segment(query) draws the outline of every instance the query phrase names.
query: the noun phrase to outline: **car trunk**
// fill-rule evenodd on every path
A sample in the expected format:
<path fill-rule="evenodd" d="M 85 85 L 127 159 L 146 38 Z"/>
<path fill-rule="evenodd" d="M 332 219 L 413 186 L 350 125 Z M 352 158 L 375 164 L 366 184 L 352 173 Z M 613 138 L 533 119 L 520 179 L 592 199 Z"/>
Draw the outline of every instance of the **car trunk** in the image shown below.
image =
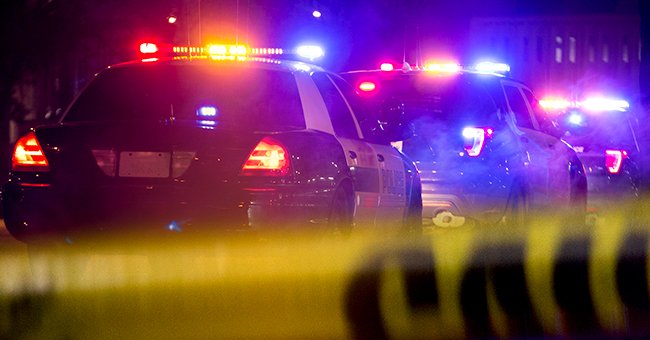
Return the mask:
<path fill-rule="evenodd" d="M 67 209 L 74 209 L 75 215 L 87 221 L 104 221 L 120 219 L 136 223 L 140 220 L 149 220 L 154 216 L 163 220 L 180 220 L 209 215 L 218 218 L 219 211 L 236 210 L 245 204 L 246 198 L 237 184 L 239 172 L 244 161 L 261 137 L 252 133 L 214 129 L 204 129 L 199 126 L 180 122 L 172 124 L 130 123 L 79 123 L 38 130 L 37 136 L 50 162 L 50 172 L 51 188 Z"/>

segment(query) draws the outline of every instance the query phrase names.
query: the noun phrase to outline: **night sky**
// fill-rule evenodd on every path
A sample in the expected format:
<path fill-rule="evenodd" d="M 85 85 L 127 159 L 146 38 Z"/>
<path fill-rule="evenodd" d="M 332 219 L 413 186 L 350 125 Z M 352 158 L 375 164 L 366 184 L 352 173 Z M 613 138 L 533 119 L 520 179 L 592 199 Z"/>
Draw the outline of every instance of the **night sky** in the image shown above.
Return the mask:
<path fill-rule="evenodd" d="M 407 59 L 414 58 L 418 49 L 432 49 L 461 58 L 467 53 L 465 43 L 468 37 L 469 24 L 472 18 L 484 16 L 531 16 L 591 14 L 607 13 L 633 14 L 639 11 L 635 0 L 545 0 L 541 1 L 519 0 L 452 1 L 398 0 L 371 1 L 367 0 L 348 1 L 338 0 L 304 1 L 273 1 L 271 6 L 266 2 L 248 0 L 232 1 L 215 1 L 201 0 L 201 30 L 203 39 L 228 40 L 236 36 L 239 42 L 262 45 L 289 46 L 304 42 L 317 42 L 325 46 L 328 54 L 323 61 L 324 66 L 336 70 L 372 67 L 384 59 L 402 59 L 405 53 Z M 181 23 L 178 27 L 177 40 L 197 37 L 197 2 L 187 1 L 180 6 L 181 11 L 193 18 L 188 26 Z M 315 8 L 324 13 L 320 19 L 313 18 L 311 14 Z"/>
<path fill-rule="evenodd" d="M 176 44 L 204 44 L 209 42 L 240 43 L 263 47 L 293 47 L 300 43 L 316 43 L 325 46 L 327 56 L 319 63 L 334 71 L 375 67 L 383 60 L 414 60 L 419 51 L 432 51 L 453 56 L 458 60 L 469 54 L 467 43 L 471 18 L 490 16 L 555 16 L 604 13 L 635 14 L 640 10 L 637 0 L 457 0 L 453 1 L 427 0 L 221 0 L 14 0 L 0 2 L 0 73 L 2 81 L 0 88 L 0 109 L 10 106 L 9 94 L 16 81 L 30 73 L 37 77 L 59 78 L 57 107 L 69 100 L 92 75 L 110 64 L 135 59 L 138 44 L 144 40 L 156 39 Z M 178 21 L 172 25 L 165 20 L 170 15 L 178 16 Z M 316 9 L 322 12 L 322 17 L 316 19 L 310 14 Z"/>

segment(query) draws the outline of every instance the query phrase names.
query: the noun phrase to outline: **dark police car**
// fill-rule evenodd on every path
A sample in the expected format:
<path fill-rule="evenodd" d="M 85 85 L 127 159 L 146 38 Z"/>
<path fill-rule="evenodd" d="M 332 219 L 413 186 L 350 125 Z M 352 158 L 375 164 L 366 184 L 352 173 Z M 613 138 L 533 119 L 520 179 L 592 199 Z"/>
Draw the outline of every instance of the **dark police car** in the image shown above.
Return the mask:
<path fill-rule="evenodd" d="M 15 238 L 22 240 L 48 235 L 70 239 L 77 233 L 120 228 L 130 229 L 151 227 L 155 230 L 190 231 L 224 228 L 247 229 L 294 226 L 313 228 L 320 225 L 344 230 L 367 223 L 394 226 L 418 226 L 421 214 L 420 182 L 415 166 L 390 144 L 390 137 L 368 121 L 360 121 L 354 88 L 338 76 L 306 63 L 257 57 L 223 55 L 217 47 L 217 55 L 152 59 L 116 65 L 103 71 L 81 92 L 58 123 L 34 129 L 16 142 L 9 182 L 1 188 L 6 227 Z"/>
<path fill-rule="evenodd" d="M 580 224 L 584 221 L 586 194 L 586 180 L 583 166 L 573 149 L 557 138 L 547 133 L 532 111 L 533 94 L 530 89 L 519 82 L 496 74 L 490 67 L 503 68 L 501 64 L 484 64 L 472 70 L 464 70 L 454 64 L 434 64 L 421 69 L 412 69 L 407 63 L 402 69 L 394 69 L 391 64 L 384 64 L 380 70 L 347 72 L 342 75 L 355 86 L 362 97 L 375 107 L 374 112 L 383 112 L 382 120 L 391 115 L 404 115 L 414 128 L 415 136 L 402 141 L 402 151 L 416 162 L 422 180 L 424 221 L 430 225 L 449 227 L 478 222 L 487 224 L 504 223 L 523 224 L 533 211 L 552 211 L 564 214 Z M 403 106 L 400 112 L 380 110 L 382 106 L 395 107 L 396 103 Z"/>
<path fill-rule="evenodd" d="M 640 194 L 641 169 L 640 162 L 641 150 L 637 134 L 639 126 L 628 102 L 621 99 L 599 96 L 592 96 L 577 100 L 569 100 L 562 98 L 545 98 L 540 101 L 540 115 L 554 123 L 563 133 L 562 138 L 574 147 L 585 167 L 588 183 L 588 212 L 595 217 L 614 203 L 624 203 L 638 199 Z"/>

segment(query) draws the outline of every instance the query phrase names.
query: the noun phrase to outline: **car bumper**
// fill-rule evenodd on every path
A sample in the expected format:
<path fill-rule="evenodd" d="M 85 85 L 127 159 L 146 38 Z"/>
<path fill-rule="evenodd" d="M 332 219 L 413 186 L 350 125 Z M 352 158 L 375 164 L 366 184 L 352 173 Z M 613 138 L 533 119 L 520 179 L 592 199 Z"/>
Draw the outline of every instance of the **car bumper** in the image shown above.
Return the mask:
<path fill-rule="evenodd" d="M 7 230 L 16 238 L 23 241 L 44 238 L 66 238 L 90 235 L 133 233 L 158 234 L 187 234 L 233 230 L 247 230 L 294 227 L 326 222 L 329 211 L 326 196 L 328 191 L 302 191 L 291 185 L 260 190 L 235 188 L 204 188 L 198 197 L 196 189 L 191 191 L 173 190 L 165 191 L 148 188 L 118 188 L 98 188 L 90 194 L 78 196 L 68 196 L 48 186 L 27 186 L 10 182 L 2 187 L 2 200 Z"/>
<path fill-rule="evenodd" d="M 507 200 L 509 184 L 501 180 L 486 176 L 476 176 L 472 178 L 463 175 L 449 176 L 421 174 L 422 180 L 423 224 L 445 227 L 451 227 L 460 226 L 471 221 L 478 221 L 492 223 L 501 218 L 503 209 Z"/>
<path fill-rule="evenodd" d="M 587 208 L 589 213 L 598 213 L 606 211 L 621 204 L 626 204 L 639 198 L 639 182 L 636 177 L 624 173 L 616 175 L 595 175 L 587 177 L 588 188 L 587 201 Z"/>

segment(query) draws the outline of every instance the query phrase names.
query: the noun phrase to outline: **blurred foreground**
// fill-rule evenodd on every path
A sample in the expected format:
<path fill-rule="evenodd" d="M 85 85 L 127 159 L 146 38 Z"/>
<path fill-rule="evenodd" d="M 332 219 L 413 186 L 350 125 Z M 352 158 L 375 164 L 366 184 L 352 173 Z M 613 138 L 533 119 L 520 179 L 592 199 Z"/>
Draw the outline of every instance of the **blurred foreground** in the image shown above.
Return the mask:
<path fill-rule="evenodd" d="M 403 235 L 361 231 L 348 238 L 304 233 L 232 234 L 215 237 L 154 239 L 149 242 L 110 240 L 88 247 L 39 248 L 26 257 L 24 247 L 6 247 L 0 254 L 0 338 L 380 338 L 443 338 L 497 336 L 589 336 L 650 335 L 650 305 L 648 259 L 650 244 L 650 216 L 641 203 L 599 218 L 592 227 L 565 226 L 560 217 L 544 216 L 519 229 L 487 228 L 434 229 L 422 235 Z"/>

